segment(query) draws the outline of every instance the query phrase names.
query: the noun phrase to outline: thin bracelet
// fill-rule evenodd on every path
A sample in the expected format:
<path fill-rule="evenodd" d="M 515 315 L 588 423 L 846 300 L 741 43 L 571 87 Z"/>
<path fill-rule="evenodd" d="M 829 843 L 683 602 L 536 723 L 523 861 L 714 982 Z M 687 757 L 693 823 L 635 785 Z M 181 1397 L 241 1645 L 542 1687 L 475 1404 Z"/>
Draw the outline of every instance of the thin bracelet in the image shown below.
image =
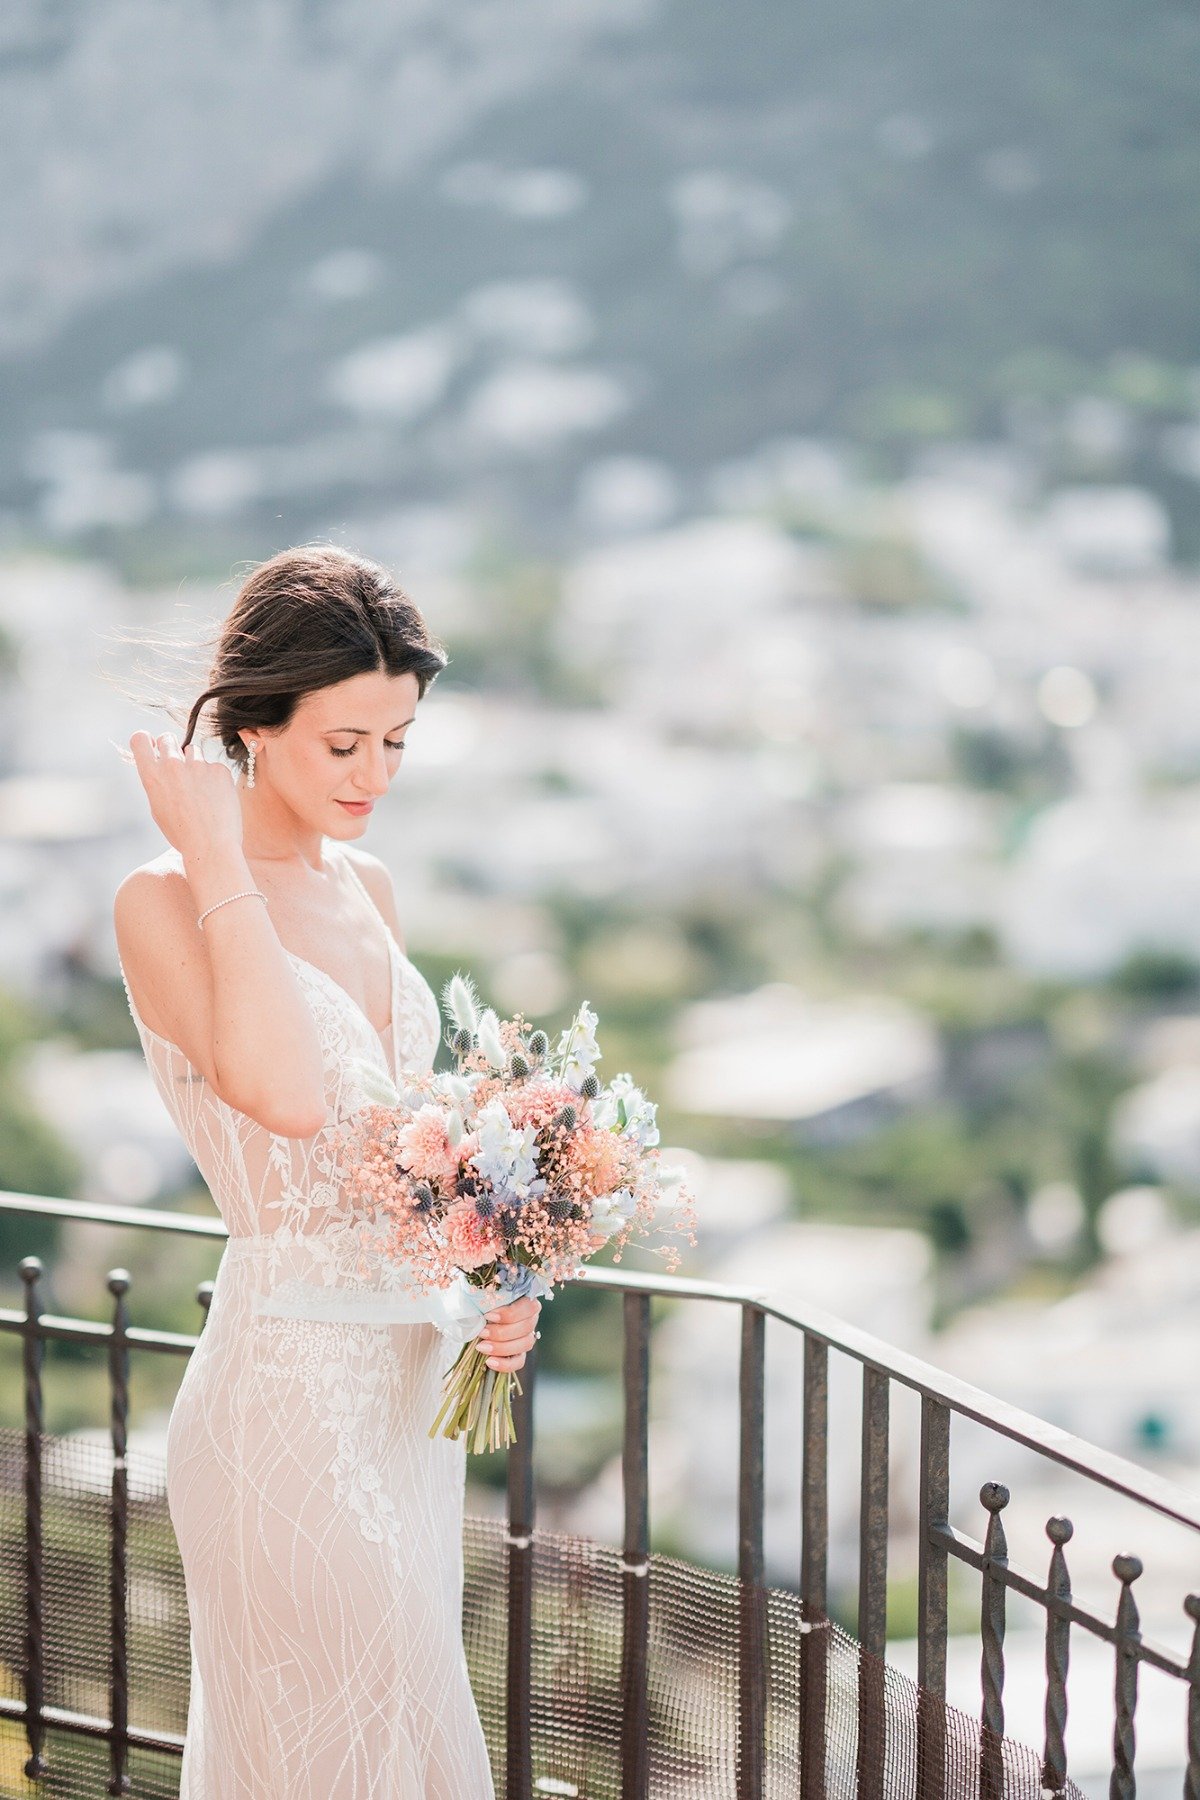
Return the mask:
<path fill-rule="evenodd" d="M 269 904 L 268 896 L 260 890 L 255 889 L 241 891 L 229 896 L 206 909 L 198 916 L 197 923 L 199 928 L 203 929 L 203 920 L 214 910 L 238 898 L 256 896 L 262 898 Z"/>

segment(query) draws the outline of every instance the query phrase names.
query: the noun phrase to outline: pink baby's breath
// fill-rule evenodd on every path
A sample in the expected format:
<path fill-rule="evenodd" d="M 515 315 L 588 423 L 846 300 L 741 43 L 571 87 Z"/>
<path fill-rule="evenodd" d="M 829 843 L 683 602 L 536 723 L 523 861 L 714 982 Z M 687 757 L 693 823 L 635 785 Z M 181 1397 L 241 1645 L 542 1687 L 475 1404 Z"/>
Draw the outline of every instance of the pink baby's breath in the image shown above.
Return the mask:
<path fill-rule="evenodd" d="M 410 1078 L 407 1108 L 370 1106 L 356 1117 L 352 1152 L 347 1159 L 349 1197 L 391 1223 L 390 1248 L 422 1291 L 446 1287 L 460 1271 L 486 1286 L 500 1261 L 529 1266 L 553 1284 L 573 1278 L 596 1251 L 608 1243 L 617 1263 L 629 1239 L 673 1231 L 695 1244 L 694 1195 L 681 1181 L 674 1192 L 670 1225 L 659 1215 L 664 1195 L 658 1178 L 659 1150 L 622 1133 L 594 1124 L 591 1103 L 561 1078 L 536 1066 L 525 1078 L 492 1067 L 483 1051 L 475 1045 L 456 1059 L 459 1072 L 477 1075 L 468 1107 L 458 1109 L 465 1125 L 457 1146 L 451 1147 L 446 1126 L 450 1105 L 431 1072 Z M 493 1098 L 499 1099 L 517 1131 L 533 1126 L 543 1190 L 518 1205 L 505 1233 L 496 1210 L 482 1218 L 474 1202 L 481 1184 L 470 1160 L 480 1146 L 475 1122 Z M 628 1215 L 611 1235 L 592 1227 L 594 1204 L 619 1190 L 632 1196 Z M 527 1055 L 528 1025 L 519 1014 L 497 1022 L 500 1040 L 508 1053 Z M 649 1247 L 674 1270 L 681 1260 L 677 1247 L 669 1241 Z M 510 1204 L 501 1193 L 493 1197 L 497 1210 Z"/>

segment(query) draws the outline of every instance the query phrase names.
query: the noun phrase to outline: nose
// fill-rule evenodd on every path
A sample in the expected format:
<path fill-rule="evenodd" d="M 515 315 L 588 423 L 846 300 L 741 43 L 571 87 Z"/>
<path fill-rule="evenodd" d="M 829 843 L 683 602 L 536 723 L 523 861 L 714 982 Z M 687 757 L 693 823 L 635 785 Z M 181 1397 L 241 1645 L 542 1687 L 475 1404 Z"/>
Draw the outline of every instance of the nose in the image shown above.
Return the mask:
<path fill-rule="evenodd" d="M 360 755 L 361 772 L 355 771 L 360 776 L 355 782 L 356 793 L 363 799 L 377 798 L 388 790 L 389 782 L 385 753 L 381 747 L 364 747 L 364 753 Z"/>

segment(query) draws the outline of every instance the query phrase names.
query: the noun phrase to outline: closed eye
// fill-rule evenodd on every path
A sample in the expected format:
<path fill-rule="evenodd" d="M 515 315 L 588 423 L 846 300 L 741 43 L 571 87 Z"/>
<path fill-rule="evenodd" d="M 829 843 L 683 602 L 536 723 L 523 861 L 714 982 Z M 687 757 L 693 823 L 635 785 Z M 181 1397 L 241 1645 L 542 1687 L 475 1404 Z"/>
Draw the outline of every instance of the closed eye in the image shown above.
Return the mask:
<path fill-rule="evenodd" d="M 341 748 L 333 746 L 329 746 L 332 754 L 343 757 L 352 755 L 357 747 L 355 744 L 347 748 Z M 396 750 L 402 750 L 405 746 L 405 741 L 394 742 L 384 739 L 385 749 Z"/>

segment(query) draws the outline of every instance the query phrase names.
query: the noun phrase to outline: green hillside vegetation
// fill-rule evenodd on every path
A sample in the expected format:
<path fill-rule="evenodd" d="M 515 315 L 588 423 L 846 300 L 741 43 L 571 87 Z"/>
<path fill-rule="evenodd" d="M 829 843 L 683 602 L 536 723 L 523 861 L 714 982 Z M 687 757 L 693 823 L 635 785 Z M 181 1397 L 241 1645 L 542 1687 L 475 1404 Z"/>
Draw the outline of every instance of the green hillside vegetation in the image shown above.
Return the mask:
<path fill-rule="evenodd" d="M 22 518 L 37 496 L 24 456 L 31 435 L 52 426 L 114 433 L 121 465 L 158 474 L 207 449 L 315 444 L 322 469 L 228 522 L 161 517 L 144 530 L 97 532 L 136 563 L 150 541 L 178 535 L 186 558 L 216 532 L 222 558 L 274 546 L 341 508 L 462 495 L 546 541 L 562 539 L 582 462 L 617 450 L 661 457 L 689 477 L 778 433 L 815 432 L 850 440 L 893 470 L 918 446 L 960 436 L 1016 437 L 1047 476 L 1148 481 L 1171 508 L 1180 555 L 1200 555 L 1197 485 L 1163 454 L 1162 426 L 1195 419 L 1200 188 L 1195 180 L 1200 14 L 1178 5 L 1061 0 L 1057 6 L 867 0 L 814 8 L 677 0 L 610 34 L 579 64 L 532 66 L 520 95 L 493 106 L 436 155 L 389 184 L 351 162 L 327 172 L 228 257 L 142 283 L 79 313 L 52 343 L 0 366 L 0 502 Z M 595 335 L 568 358 L 613 374 L 628 390 L 630 408 L 602 429 L 474 470 L 445 434 L 500 353 L 472 350 L 428 413 L 402 422 L 353 420 L 323 393 L 328 364 L 364 342 L 443 322 L 483 282 L 565 281 L 594 319 Z M 551 219 L 522 219 L 448 198 L 441 177 L 467 164 L 562 169 L 584 181 L 586 202 Z M 99 399 L 104 375 L 125 356 L 156 342 L 179 348 L 190 376 L 169 401 L 115 417 Z M 301 277 L 332 246 L 357 246 L 380 257 L 380 282 L 330 307 L 304 302 Z M 1113 456 L 1082 455 L 1061 431 L 1063 409 L 1081 395 L 1114 400 L 1129 415 L 1130 435 Z M 680 182 L 693 181 L 691 246 L 681 249 Z"/>

